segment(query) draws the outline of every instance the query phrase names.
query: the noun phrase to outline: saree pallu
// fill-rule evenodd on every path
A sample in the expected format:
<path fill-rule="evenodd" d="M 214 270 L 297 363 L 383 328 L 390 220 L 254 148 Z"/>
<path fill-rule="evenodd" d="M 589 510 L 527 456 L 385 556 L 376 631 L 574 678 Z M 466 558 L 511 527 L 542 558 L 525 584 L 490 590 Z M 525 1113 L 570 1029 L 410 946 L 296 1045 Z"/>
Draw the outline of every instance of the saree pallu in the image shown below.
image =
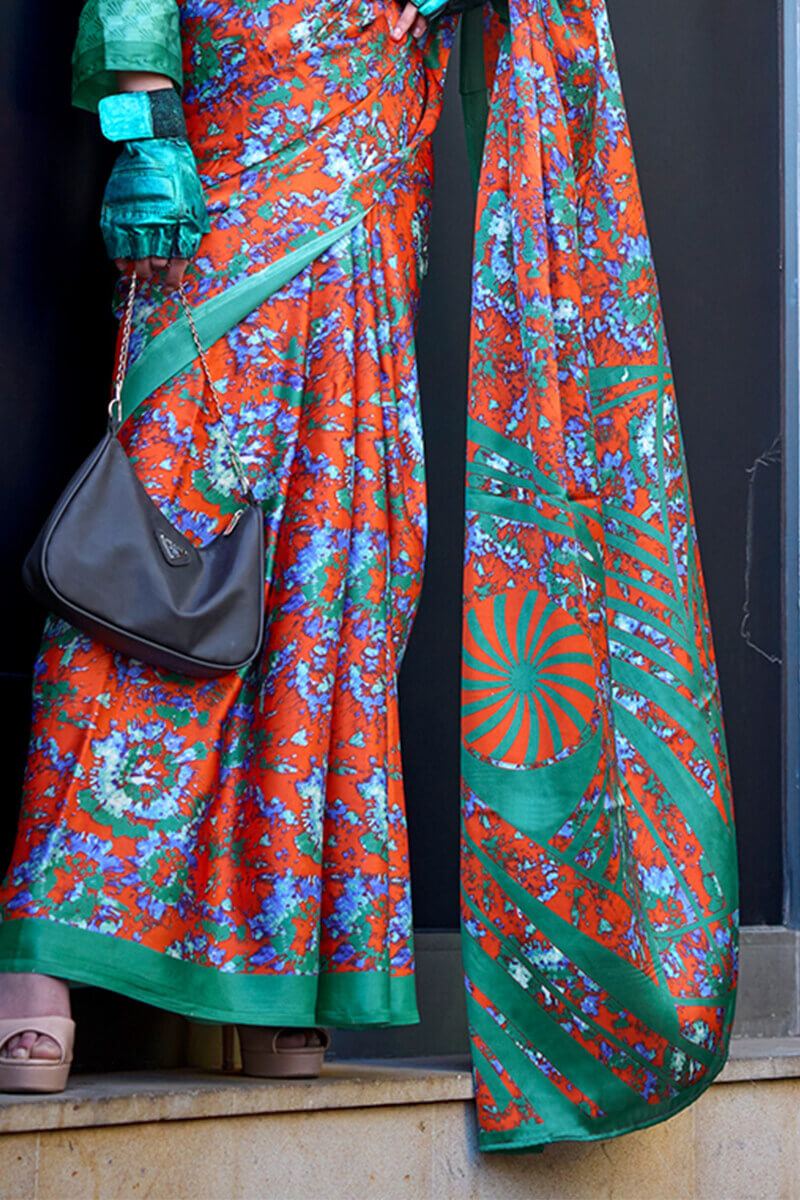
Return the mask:
<path fill-rule="evenodd" d="M 0 970 L 35 970 L 105 987 L 200 1019 L 261 1024 L 359 1026 L 416 1022 L 413 938 L 396 679 L 420 592 L 426 536 L 424 460 L 414 346 L 414 319 L 425 256 L 431 168 L 430 134 L 438 116 L 449 32 L 445 29 L 422 50 L 413 39 L 399 46 L 388 37 L 399 6 L 365 0 L 261 3 L 257 0 L 181 3 L 185 113 L 213 225 L 190 269 L 187 291 L 218 389 L 225 427 L 246 467 L 265 519 L 267 632 L 260 659 L 244 671 L 212 681 L 186 680 L 111 653 L 61 621 L 49 619 L 35 672 L 34 713 L 22 816 L 12 864 L 0 894 Z M 147 491 L 185 535 L 202 545 L 224 528 L 241 501 L 221 430 L 204 406 L 204 382 L 176 297 L 165 298 L 155 284 L 139 289 L 124 397 L 127 447 Z M 86 69 L 136 64 L 113 49 L 98 53 Z"/>
<path fill-rule="evenodd" d="M 462 751 L 462 890 L 463 948 L 482 1149 L 534 1148 L 552 1140 L 604 1138 L 668 1118 L 697 1098 L 721 1069 L 727 1054 L 737 983 L 738 885 L 733 810 L 720 693 L 678 415 L 657 287 L 604 0 L 511 0 L 507 25 L 491 12 L 467 16 L 462 34 L 464 106 L 479 164 L 482 116 L 489 110 L 480 174 L 473 276 L 464 581 Z"/>

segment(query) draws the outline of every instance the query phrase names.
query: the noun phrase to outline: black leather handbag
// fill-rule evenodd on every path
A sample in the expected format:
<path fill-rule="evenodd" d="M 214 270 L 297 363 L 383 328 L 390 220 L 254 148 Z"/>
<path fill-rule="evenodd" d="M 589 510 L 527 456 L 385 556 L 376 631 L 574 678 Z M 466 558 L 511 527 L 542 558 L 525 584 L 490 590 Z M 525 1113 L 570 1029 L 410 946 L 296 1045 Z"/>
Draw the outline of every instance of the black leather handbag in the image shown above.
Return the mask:
<path fill-rule="evenodd" d="M 106 435 L 78 470 L 59 499 L 25 561 L 22 575 L 29 590 L 43 605 L 114 650 L 154 666 L 193 677 L 212 678 L 245 667 L 260 650 L 264 630 L 265 572 L 263 515 L 253 495 L 242 464 L 225 428 L 215 388 L 183 288 L 179 293 L 210 390 L 210 397 L 241 486 L 243 503 L 224 531 L 201 549 L 190 543 L 163 515 L 142 486 L 117 435 L 122 423 L 121 389 L 127 363 L 136 279 L 132 274 L 127 300 L 113 398 L 109 407 L 109 426 Z"/>

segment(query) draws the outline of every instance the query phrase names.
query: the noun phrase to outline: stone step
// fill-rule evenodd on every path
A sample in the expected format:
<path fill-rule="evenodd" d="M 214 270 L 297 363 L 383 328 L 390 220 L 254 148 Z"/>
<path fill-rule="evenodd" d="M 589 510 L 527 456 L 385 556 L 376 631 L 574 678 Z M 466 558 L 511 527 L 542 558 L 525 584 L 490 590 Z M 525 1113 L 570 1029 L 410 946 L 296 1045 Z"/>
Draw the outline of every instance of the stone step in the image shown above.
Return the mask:
<path fill-rule="evenodd" d="M 540 1154 L 482 1155 L 478 1152 L 468 1063 L 462 1059 L 329 1063 L 319 1081 L 264 1081 L 189 1070 L 77 1077 L 60 1097 L 0 1097 L 0 1198 L 6 1200 L 263 1200 L 584 1200 L 797 1200 L 800 1190 L 800 1040 L 737 1039 L 725 1071 L 697 1103 L 669 1121 L 623 1137 L 594 1143 L 558 1143 Z"/>

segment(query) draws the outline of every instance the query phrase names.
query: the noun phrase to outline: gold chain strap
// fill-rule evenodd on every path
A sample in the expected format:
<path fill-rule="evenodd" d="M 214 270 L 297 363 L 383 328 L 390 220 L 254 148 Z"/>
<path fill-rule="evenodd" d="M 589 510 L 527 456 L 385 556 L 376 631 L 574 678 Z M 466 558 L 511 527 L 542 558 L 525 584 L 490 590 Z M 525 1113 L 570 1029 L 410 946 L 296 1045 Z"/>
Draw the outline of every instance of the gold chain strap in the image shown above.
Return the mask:
<path fill-rule="evenodd" d="M 211 403 L 228 449 L 240 486 L 247 497 L 251 494 L 251 487 L 244 466 L 229 434 L 219 405 L 216 385 L 211 374 L 207 358 L 196 328 L 191 308 L 186 297 L 182 282 L 179 287 L 179 295 L 211 395 Z M 113 394 L 109 407 L 109 415 L 117 426 L 121 424 L 123 412 L 121 394 L 128 363 L 134 301 L 137 284 L 136 272 L 132 272 L 124 311 L 120 348 L 114 383 Z"/>

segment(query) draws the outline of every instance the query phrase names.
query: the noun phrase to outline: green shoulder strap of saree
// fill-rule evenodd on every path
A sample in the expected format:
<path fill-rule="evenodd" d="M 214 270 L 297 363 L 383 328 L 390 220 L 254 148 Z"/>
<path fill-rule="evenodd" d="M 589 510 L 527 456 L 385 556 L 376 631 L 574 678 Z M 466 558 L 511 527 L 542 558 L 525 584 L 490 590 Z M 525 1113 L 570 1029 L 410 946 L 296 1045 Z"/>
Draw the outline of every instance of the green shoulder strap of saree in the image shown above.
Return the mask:
<path fill-rule="evenodd" d="M 208 300 L 193 307 L 193 315 L 202 344 L 207 348 L 222 337 L 235 325 L 282 287 L 325 250 L 364 219 L 367 210 L 360 210 L 344 222 L 322 233 L 315 232 L 303 239 L 300 245 L 262 270 L 250 275 Z M 187 319 L 181 313 L 174 323 L 153 338 L 146 346 L 126 375 L 121 394 L 123 421 L 127 418 L 166 381 L 187 367 L 197 356 Z"/>

